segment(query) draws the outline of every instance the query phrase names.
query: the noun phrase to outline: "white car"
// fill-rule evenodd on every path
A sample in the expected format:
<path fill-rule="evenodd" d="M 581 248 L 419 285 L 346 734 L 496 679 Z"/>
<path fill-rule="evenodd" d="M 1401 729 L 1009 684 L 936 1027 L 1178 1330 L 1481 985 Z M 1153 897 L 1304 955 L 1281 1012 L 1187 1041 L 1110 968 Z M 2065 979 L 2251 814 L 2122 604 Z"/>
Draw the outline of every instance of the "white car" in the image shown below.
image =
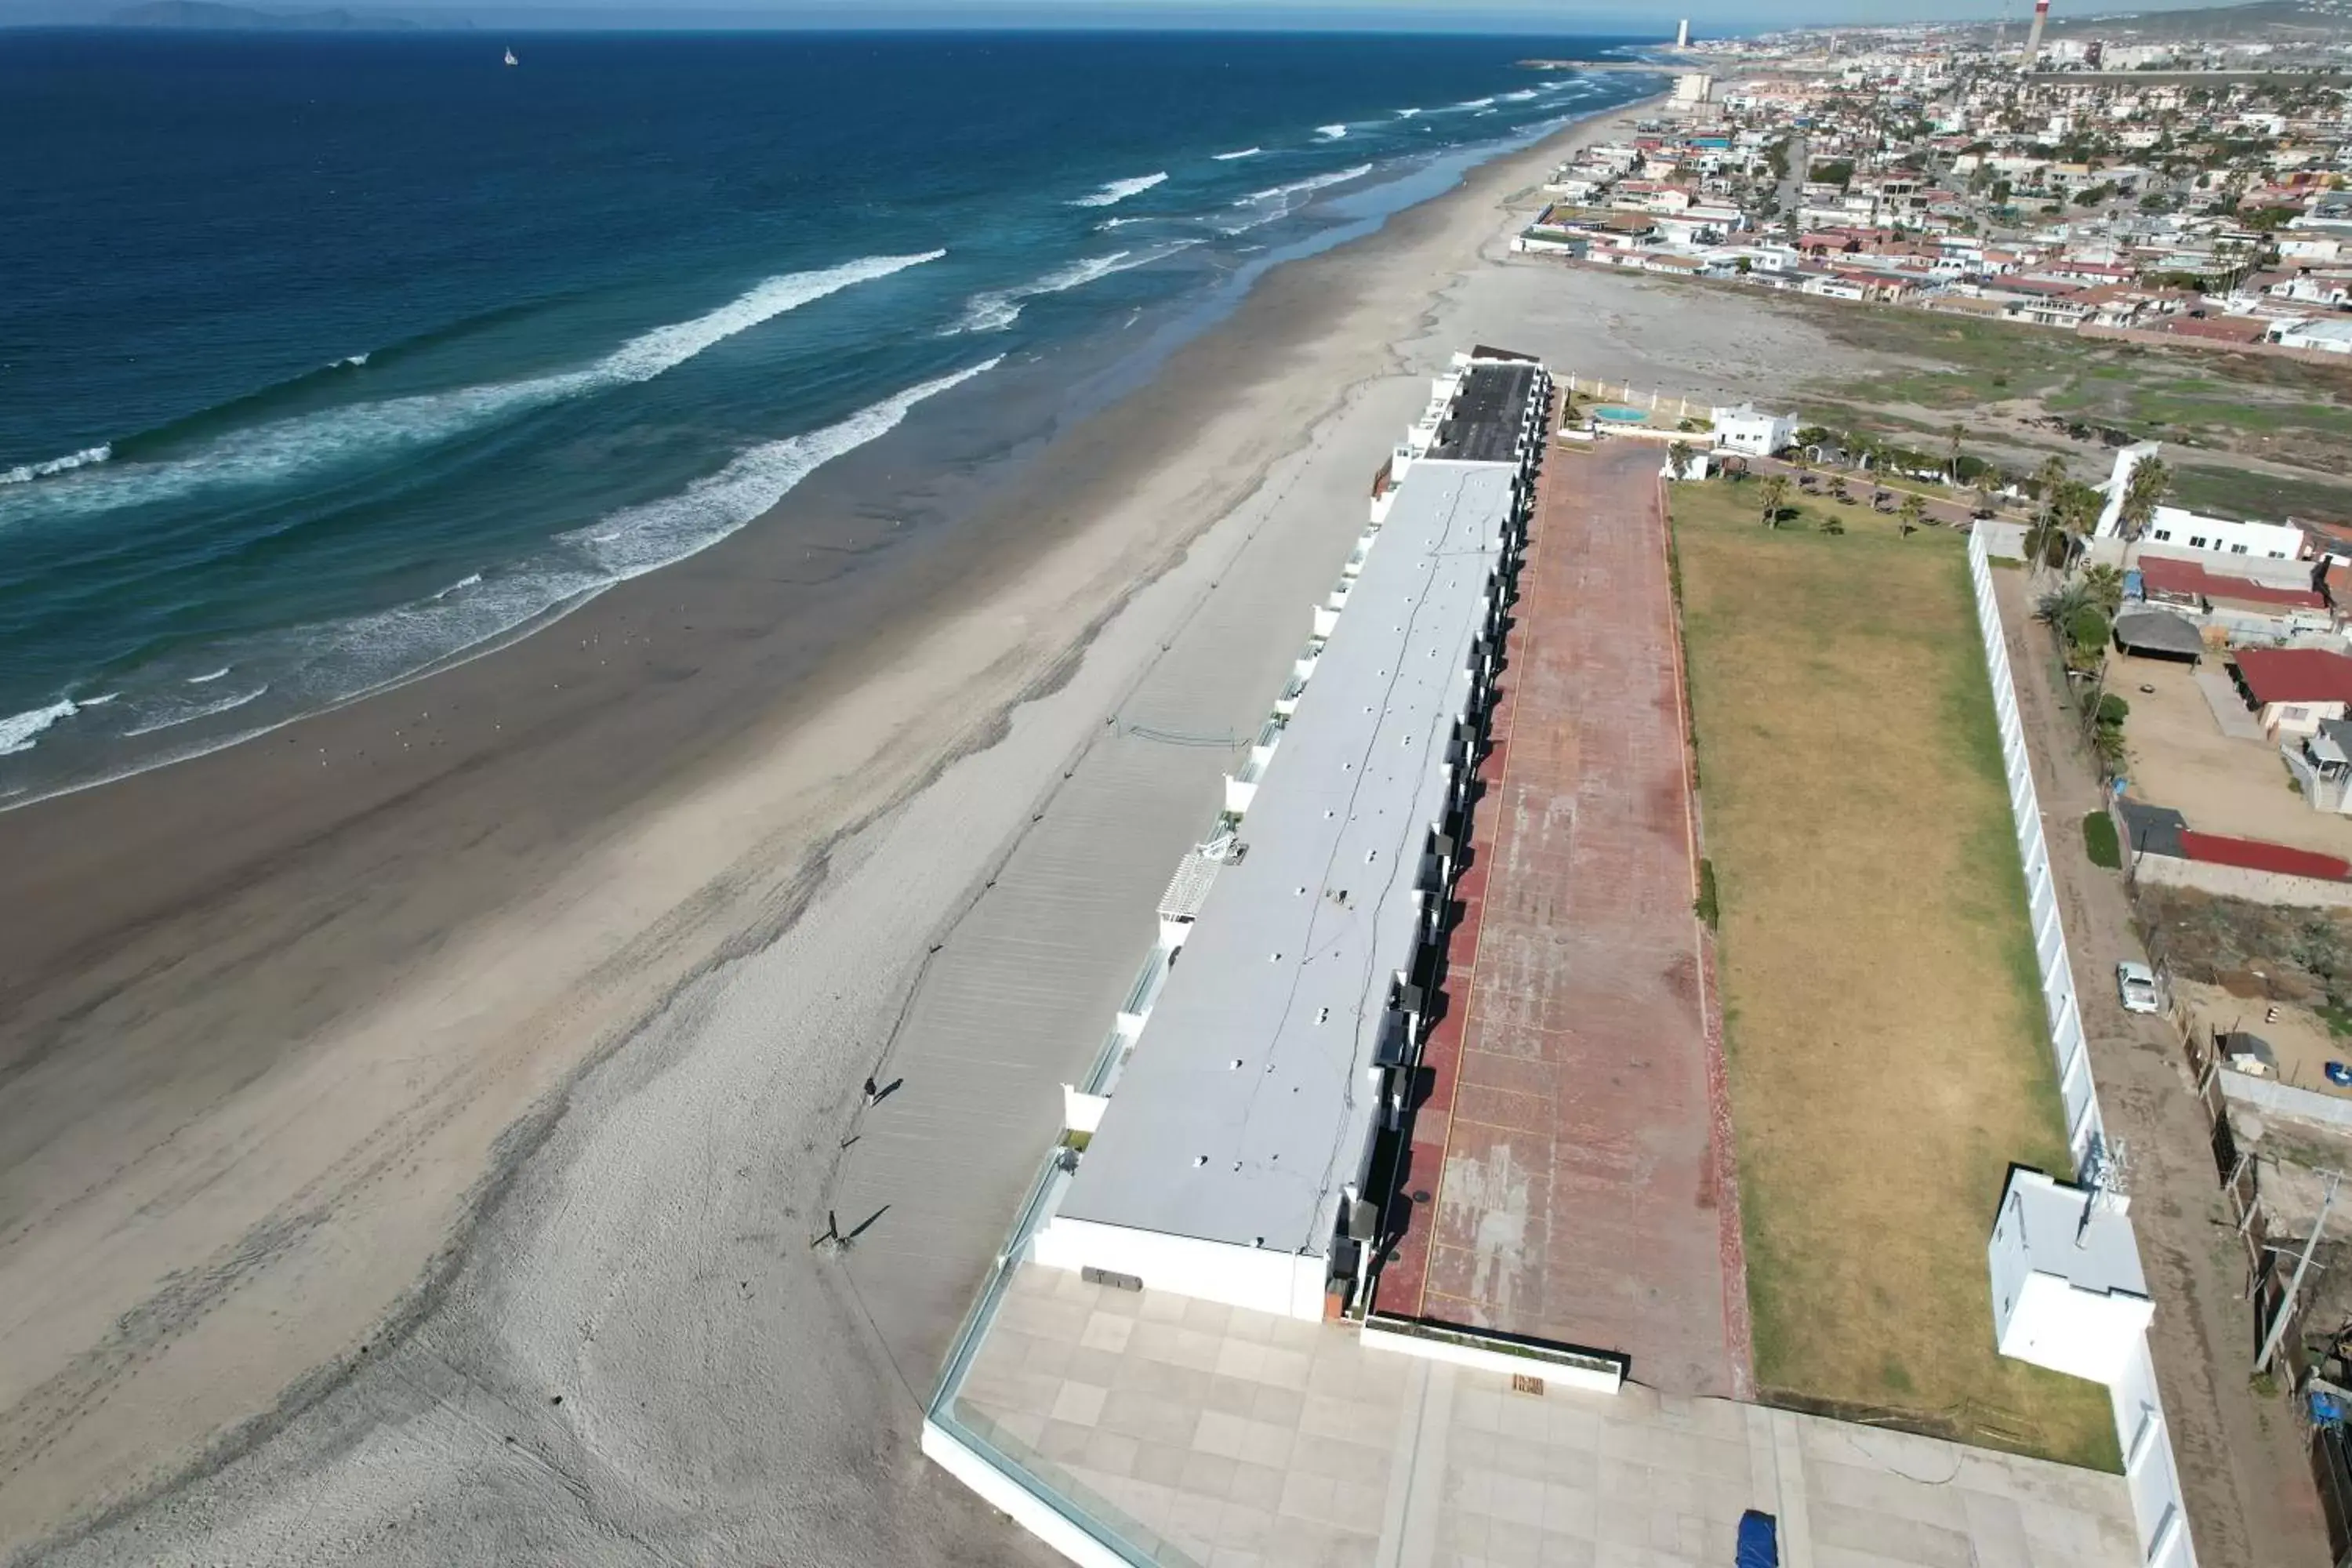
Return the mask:
<path fill-rule="evenodd" d="M 2133 961 L 2122 961 L 2116 966 L 2116 978 L 2121 1004 L 2126 1012 L 2147 1014 L 2159 1013 L 2162 1007 L 2154 974 L 2147 965 Z"/>

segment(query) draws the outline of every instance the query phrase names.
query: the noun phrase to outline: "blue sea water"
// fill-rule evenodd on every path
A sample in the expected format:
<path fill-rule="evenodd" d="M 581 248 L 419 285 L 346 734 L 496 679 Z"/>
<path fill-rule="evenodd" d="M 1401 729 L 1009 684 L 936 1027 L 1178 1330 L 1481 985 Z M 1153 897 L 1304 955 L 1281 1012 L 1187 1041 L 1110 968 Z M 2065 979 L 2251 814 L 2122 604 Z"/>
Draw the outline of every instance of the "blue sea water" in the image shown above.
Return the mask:
<path fill-rule="evenodd" d="M 519 38 L 517 68 L 487 36 L 269 36 L 0 32 L 0 806 L 232 741 L 500 641 L 613 584 L 702 548 L 757 518 L 820 464 L 887 433 L 929 398 L 977 395 L 1000 367 L 1042 368 L 1137 319 L 1199 322 L 1274 260 L 1329 243 L 1443 187 L 1464 166 L 1650 88 L 1643 77 L 1531 73 L 1514 63 L 1529 54 L 1595 58 L 1612 40 L 1083 35 L 550 35 Z"/>

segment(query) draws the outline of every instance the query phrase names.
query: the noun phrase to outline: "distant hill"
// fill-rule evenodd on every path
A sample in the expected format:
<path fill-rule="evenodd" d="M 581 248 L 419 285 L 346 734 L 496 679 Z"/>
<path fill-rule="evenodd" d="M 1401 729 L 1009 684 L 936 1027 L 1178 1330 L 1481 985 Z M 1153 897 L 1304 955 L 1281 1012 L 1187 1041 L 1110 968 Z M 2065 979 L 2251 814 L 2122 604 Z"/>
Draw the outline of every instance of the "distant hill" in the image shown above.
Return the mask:
<path fill-rule="evenodd" d="M 2252 4 L 2164 12 L 2120 12 L 2067 16 L 2054 6 L 2045 37 L 2083 34 L 2147 42 L 2179 40 L 2284 43 L 2298 40 L 2339 38 L 2352 32 L 2352 16 L 2337 0 L 2257 0 Z"/>
<path fill-rule="evenodd" d="M 418 29 L 421 25 L 410 19 L 334 9 L 300 12 L 274 12 L 210 0 L 149 0 L 110 13 L 106 19 L 110 26 L 143 28 L 226 30 L 384 31 Z M 463 27 L 470 24 L 453 19 L 434 26 Z"/>

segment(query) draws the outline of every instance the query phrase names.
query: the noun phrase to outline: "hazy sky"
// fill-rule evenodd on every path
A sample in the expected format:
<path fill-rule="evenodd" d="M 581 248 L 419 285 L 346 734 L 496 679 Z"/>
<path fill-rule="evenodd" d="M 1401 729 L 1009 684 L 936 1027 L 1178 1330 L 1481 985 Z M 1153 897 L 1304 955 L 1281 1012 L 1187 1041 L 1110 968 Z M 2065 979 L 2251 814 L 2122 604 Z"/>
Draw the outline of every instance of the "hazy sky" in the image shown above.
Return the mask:
<path fill-rule="evenodd" d="M 1423 30 L 1499 30 L 1562 33 L 1601 30 L 1672 35 L 1675 19 L 1688 16 L 1695 26 L 1756 31 L 1786 25 L 1905 21 L 1998 16 L 2001 0 L 720 0 L 727 10 L 755 10 L 842 25 L 1166 25 L 1281 26 L 1373 26 Z M 2198 8 L 2213 0 L 2145 0 L 2134 5 L 2071 5 L 2056 0 L 2053 13 L 2081 15 Z M 627 9 L 656 14 L 665 8 L 659 0 L 634 0 Z M 2032 0 L 2011 0 L 2013 16 L 2030 16 Z M 530 0 L 505 0 L 499 9 L 520 8 Z M 699 11 L 712 0 L 685 0 Z M 566 8 L 581 8 L 581 0 L 569 0 Z"/>
<path fill-rule="evenodd" d="M 262 9 L 289 11 L 341 5 L 361 13 L 427 18 L 437 14 L 467 17 L 479 25 L 710 26 L 734 25 L 854 26 L 1175 26 L 1481 31 L 1559 35 L 1600 33 L 1668 37 L 1678 17 L 1688 16 L 1698 32 L 1755 32 L 1785 26 L 1991 17 L 2000 15 L 2001 0 L 230 0 Z M 131 0 L 0 0 L 0 23 L 64 20 L 111 12 Z M 2211 0 L 2147 0 L 2129 5 L 2053 2 L 2055 14 L 2076 16 L 2195 8 Z M 2010 0 L 2010 15 L 2021 24 L 2030 14 L 2032 0 Z"/>

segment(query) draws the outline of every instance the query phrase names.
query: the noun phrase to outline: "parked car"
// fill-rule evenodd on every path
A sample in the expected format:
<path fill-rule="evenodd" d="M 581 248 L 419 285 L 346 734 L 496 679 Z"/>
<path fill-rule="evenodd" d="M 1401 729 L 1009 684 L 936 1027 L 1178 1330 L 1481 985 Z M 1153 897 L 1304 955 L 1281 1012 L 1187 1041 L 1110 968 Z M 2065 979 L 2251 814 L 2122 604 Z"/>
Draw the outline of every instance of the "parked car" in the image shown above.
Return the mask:
<path fill-rule="evenodd" d="M 2147 1014 L 2161 1012 L 2162 1006 L 2154 974 L 2147 965 L 2132 961 L 2122 961 L 2116 964 L 2116 978 L 2121 1004 L 2127 1012 Z"/>

